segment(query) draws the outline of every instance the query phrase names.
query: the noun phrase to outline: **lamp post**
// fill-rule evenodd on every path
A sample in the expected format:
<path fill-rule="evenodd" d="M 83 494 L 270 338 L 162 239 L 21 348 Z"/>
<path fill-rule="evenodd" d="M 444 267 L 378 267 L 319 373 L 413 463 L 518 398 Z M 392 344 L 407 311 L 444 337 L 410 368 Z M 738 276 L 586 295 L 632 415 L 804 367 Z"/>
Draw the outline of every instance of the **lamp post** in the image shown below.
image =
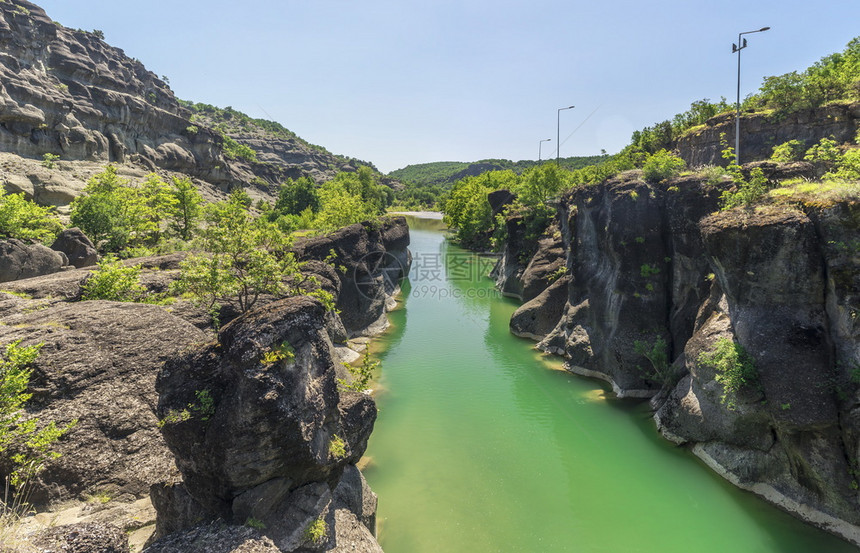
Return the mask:
<path fill-rule="evenodd" d="M 576 106 L 571 106 L 562 108 L 558 108 L 557 115 L 557 166 L 559 165 L 560 147 L 560 112 L 564 110 L 572 109 Z"/>
<path fill-rule="evenodd" d="M 771 27 L 764 27 L 758 30 L 739 33 L 738 38 L 738 43 L 733 45 L 732 53 L 738 53 L 738 65 L 737 88 L 736 111 L 735 163 L 740 166 L 740 88 L 741 66 L 741 56 L 740 51 L 748 46 L 746 39 L 741 39 L 743 35 L 767 31 Z"/>
<path fill-rule="evenodd" d="M 549 139 L 544 139 L 539 141 L 539 163 L 541 160 L 541 153 L 542 143 L 547 141 L 551 141 L 551 138 L 547 138 Z"/>

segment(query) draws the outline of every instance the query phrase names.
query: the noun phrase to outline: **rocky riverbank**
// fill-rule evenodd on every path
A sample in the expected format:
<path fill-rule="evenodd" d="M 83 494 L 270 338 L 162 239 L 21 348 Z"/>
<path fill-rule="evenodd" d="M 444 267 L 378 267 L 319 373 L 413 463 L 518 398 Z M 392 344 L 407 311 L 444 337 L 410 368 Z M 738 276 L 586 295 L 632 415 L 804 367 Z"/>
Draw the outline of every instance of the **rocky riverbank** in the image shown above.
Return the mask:
<path fill-rule="evenodd" d="M 375 499 L 355 465 L 364 451 L 376 414 L 374 402 L 367 394 L 345 390 L 337 381 L 352 378 L 340 360 L 354 359 L 369 335 L 385 330 L 385 313 L 410 265 L 408 226 L 401 216 L 352 225 L 334 233 L 301 241 L 294 247 L 299 258 L 306 262 L 303 270 L 336 296 L 337 311 L 326 311 L 318 301 L 305 297 L 262 299 L 258 307 L 243 315 L 221 311 L 222 328 L 216 332 L 206 311 L 180 298 L 166 306 L 99 301 L 80 301 L 81 285 L 91 271 L 87 267 L 6 283 L 0 296 L 0 336 L 2 342 L 45 343 L 34 365 L 29 415 L 64 423 L 78 418 L 78 425 L 58 443 L 59 459 L 51 460 L 34 485 L 32 500 L 42 511 L 65 512 L 58 520 L 81 519 L 120 524 L 125 531 L 136 532 L 153 513 L 139 502 L 151 493 L 158 512 L 158 536 L 167 539 L 152 551 L 219 551 L 214 544 L 242 539 L 274 544 L 272 551 L 378 551 L 374 536 Z M 133 260 L 144 268 L 140 280 L 150 290 L 163 291 L 178 275 L 182 254 Z M 179 420 L 170 417 L 199 404 L 204 389 L 211 414 Z M 181 530 L 211 548 L 196 549 L 171 534 Z M 325 535 L 308 542 L 303 532 L 318 519 Z M 50 514 L 42 514 L 39 520 L 50 524 Z"/>
<path fill-rule="evenodd" d="M 560 199 L 555 225 L 541 238 L 535 255 L 523 255 L 522 228 L 514 218 L 508 220 L 509 242 L 495 273 L 500 289 L 525 301 L 511 319 L 511 332 L 537 340 L 539 349 L 564 356 L 570 371 L 608 381 L 619 397 L 650 398 L 659 431 L 669 440 L 687 446 L 726 479 L 759 495 L 810 522 L 860 545 L 860 496 L 857 473 L 860 456 L 860 377 L 860 305 L 856 302 L 860 291 L 860 205 L 853 199 L 811 197 L 719 212 L 719 194 L 729 183 L 710 185 L 695 176 L 675 178 L 658 185 L 646 184 L 634 170 L 597 186 L 577 188 Z M 756 375 L 729 395 L 725 377 L 707 360 L 724 338 L 741 346 L 753 359 Z M 659 366 L 661 345 L 666 362 Z"/>

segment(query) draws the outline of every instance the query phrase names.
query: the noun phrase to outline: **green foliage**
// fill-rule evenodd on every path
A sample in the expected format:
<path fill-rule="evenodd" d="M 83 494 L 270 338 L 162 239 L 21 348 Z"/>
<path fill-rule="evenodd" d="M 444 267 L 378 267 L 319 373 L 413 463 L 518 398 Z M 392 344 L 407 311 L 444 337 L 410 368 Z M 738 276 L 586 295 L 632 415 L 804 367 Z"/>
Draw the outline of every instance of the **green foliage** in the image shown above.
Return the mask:
<path fill-rule="evenodd" d="M 126 302 L 141 301 L 147 290 L 139 283 L 140 266 L 126 266 L 112 255 L 107 255 L 99 262 L 97 268 L 90 275 L 84 283 L 82 297 L 83 301 L 94 300 L 104 300 Z"/>
<path fill-rule="evenodd" d="M 202 211 L 203 198 L 189 178 L 172 177 L 172 187 L 169 192 L 174 201 L 172 204 L 170 228 L 180 239 L 187 241 L 191 239 L 200 219 Z"/>
<path fill-rule="evenodd" d="M 735 191 L 726 190 L 721 193 L 720 200 L 721 209 L 725 210 L 737 207 L 750 205 L 762 198 L 767 192 L 767 180 L 761 168 L 756 167 L 751 170 L 749 179 L 745 179 L 741 170 L 735 161 L 734 148 L 727 145 L 724 133 L 719 137 L 723 146 L 722 157 L 729 162 L 725 170 L 732 178 L 737 186 Z"/>
<path fill-rule="evenodd" d="M 304 531 L 303 536 L 305 541 L 314 544 L 320 544 L 325 540 L 328 529 L 326 522 L 322 518 L 318 518 L 308 524 Z"/>
<path fill-rule="evenodd" d="M 673 135 L 676 137 L 690 128 L 705 124 L 707 120 L 716 115 L 732 108 L 722 96 L 719 102 L 713 103 L 706 98 L 702 100 L 692 102 L 689 110 L 685 112 L 675 115 L 672 121 L 672 127 Z"/>
<path fill-rule="evenodd" d="M 43 161 L 41 162 L 42 166 L 48 169 L 52 169 L 55 167 L 55 163 L 60 157 L 59 155 L 50 153 L 44 153 L 43 156 Z"/>
<path fill-rule="evenodd" d="M 647 377 L 663 385 L 670 383 L 672 372 L 668 357 L 669 353 L 667 343 L 662 337 L 658 337 L 652 344 L 644 341 L 634 341 L 634 351 L 648 359 L 652 366 L 652 370 Z"/>
<path fill-rule="evenodd" d="M 194 135 L 198 134 L 199 130 L 199 128 L 195 125 L 191 125 L 187 127 L 186 128 L 186 133 L 191 134 L 189 135 Z"/>
<path fill-rule="evenodd" d="M 30 240 L 51 241 L 62 229 L 62 225 L 57 217 L 53 213 L 51 208 L 43 207 L 25 198 L 23 193 L 11 194 L 5 194 L 0 188 L 0 237 L 7 238 L 15 238 L 23 240 Z"/>
<path fill-rule="evenodd" d="M 754 105 L 775 111 L 779 115 L 784 115 L 798 110 L 818 107 L 830 102 L 857 99 L 860 95 L 860 36 L 849 42 L 844 51 L 826 56 L 801 73 L 795 71 L 779 76 L 766 77 L 758 95 L 754 99 Z"/>
<path fill-rule="evenodd" d="M 841 154 L 834 139 L 822 138 L 818 143 L 807 150 L 804 156 L 804 160 L 815 163 L 830 164 L 828 165 L 837 164 L 841 159 Z"/>
<path fill-rule="evenodd" d="M 215 412 L 215 402 L 209 390 L 195 390 L 195 401 L 189 403 L 182 409 L 170 409 L 165 417 L 158 421 L 157 425 L 160 429 L 169 424 L 176 424 L 190 420 L 196 416 L 202 422 L 207 422 Z"/>
<path fill-rule="evenodd" d="M 344 458 L 346 455 L 346 444 L 343 439 L 333 434 L 329 443 L 328 452 L 330 457 L 336 460 Z"/>
<path fill-rule="evenodd" d="M 118 176 L 115 166 L 109 164 L 103 172 L 92 176 L 84 189 L 84 195 L 75 198 L 71 205 L 71 223 L 85 232 L 104 251 L 118 253 L 129 247 L 154 245 L 161 239 L 162 225 L 165 215 L 172 213 L 177 201 L 170 188 L 161 178 L 154 174 L 149 174 L 141 185 L 135 187 L 129 181 Z"/>
<path fill-rule="evenodd" d="M 266 529 L 265 523 L 260 520 L 253 517 L 248 517 L 245 522 L 244 525 L 258 530 L 262 530 Z"/>
<path fill-rule="evenodd" d="M 485 249 L 489 247 L 490 239 L 495 223 L 487 197 L 490 192 L 501 189 L 516 189 L 519 185 L 519 178 L 513 171 L 493 171 L 474 177 L 466 177 L 455 183 L 444 205 L 444 221 L 447 226 L 455 230 L 455 239 L 465 247 L 475 249 Z"/>
<path fill-rule="evenodd" d="M 532 207 L 544 204 L 563 190 L 569 185 L 570 173 L 551 163 L 536 166 L 524 172 L 518 183 L 512 187 L 518 196 L 518 200 L 525 206 Z"/>
<path fill-rule="evenodd" d="M 36 359 L 43 344 L 28 346 L 20 346 L 20 340 L 7 344 L 0 359 L 0 452 L 12 451 L 11 464 L 10 483 L 17 488 L 21 488 L 41 471 L 48 460 L 60 457 L 58 453 L 52 450 L 53 444 L 76 424 L 77 419 L 64 426 L 58 426 L 53 421 L 39 429 L 40 424 L 38 418 L 25 418 L 24 405 L 32 395 L 26 392 L 32 372 L 32 365 Z"/>
<path fill-rule="evenodd" d="M 836 170 L 825 175 L 825 178 L 849 180 L 860 180 L 860 148 L 855 148 L 846 151 L 837 165 Z"/>
<path fill-rule="evenodd" d="M 771 161 L 782 162 L 786 162 L 797 161 L 801 159 L 803 152 L 803 143 L 798 140 L 791 140 L 773 147 L 773 153 L 771 157 Z"/>
<path fill-rule="evenodd" d="M 658 275 L 660 272 L 659 266 L 658 268 L 656 264 L 643 264 L 640 268 L 640 273 L 643 278 L 648 278 Z"/>
<path fill-rule="evenodd" d="M 326 183 L 319 189 L 320 209 L 314 221 L 314 227 L 330 231 L 373 217 L 376 213 L 363 202 L 360 193 L 352 192 L 345 181 L 337 178 Z"/>
<path fill-rule="evenodd" d="M 715 380 L 723 386 L 723 393 L 720 401 L 730 409 L 735 409 L 737 405 L 737 395 L 744 386 L 758 386 L 758 374 L 755 368 L 753 359 L 742 346 L 727 338 L 719 338 L 711 351 L 699 353 L 698 363 L 712 368 L 716 372 Z"/>
<path fill-rule="evenodd" d="M 226 134 L 222 134 L 223 142 L 223 149 L 225 156 L 229 159 L 241 159 L 250 162 L 258 162 L 256 151 L 246 145 L 238 143 L 238 142 Z"/>
<path fill-rule="evenodd" d="M 369 384 L 375 371 L 379 368 L 381 362 L 371 360 L 369 353 L 365 351 L 361 366 L 357 367 L 350 365 L 346 366 L 352 376 L 352 381 L 349 382 L 344 379 L 338 379 L 338 383 L 343 389 L 360 392 L 365 391 L 369 389 Z"/>
<path fill-rule="evenodd" d="M 567 266 L 562 265 L 555 271 L 547 276 L 547 281 L 549 284 L 553 283 L 560 278 L 561 278 L 567 274 Z"/>
<path fill-rule="evenodd" d="M 304 176 L 296 180 L 290 179 L 283 183 L 279 189 L 278 198 L 273 209 L 278 215 L 285 214 L 300 215 L 304 210 L 309 209 L 314 213 L 319 212 L 321 205 L 321 201 L 315 183 L 310 177 Z"/>
<path fill-rule="evenodd" d="M 263 354 L 261 361 L 265 364 L 273 364 L 284 360 L 291 361 L 296 357 L 293 349 L 289 343 L 285 342 L 275 346 Z"/>
<path fill-rule="evenodd" d="M 293 253 L 288 251 L 291 244 L 287 236 L 275 225 L 263 218 L 253 218 L 238 197 L 228 201 L 209 205 L 205 211 L 206 227 L 200 231 L 199 247 L 205 252 L 191 255 L 181 263 L 181 277 L 174 283 L 173 290 L 179 293 L 189 293 L 196 302 L 211 308 L 220 301 L 235 305 L 243 313 L 253 306 L 261 294 L 283 295 L 295 292 L 287 283 L 291 279 L 301 280 L 299 265 Z"/>
<path fill-rule="evenodd" d="M 668 178 L 678 175 L 686 166 L 684 160 L 668 151 L 664 149 L 662 149 L 649 156 L 646 160 L 643 166 L 643 175 L 646 181 L 652 183 L 658 183 Z"/>

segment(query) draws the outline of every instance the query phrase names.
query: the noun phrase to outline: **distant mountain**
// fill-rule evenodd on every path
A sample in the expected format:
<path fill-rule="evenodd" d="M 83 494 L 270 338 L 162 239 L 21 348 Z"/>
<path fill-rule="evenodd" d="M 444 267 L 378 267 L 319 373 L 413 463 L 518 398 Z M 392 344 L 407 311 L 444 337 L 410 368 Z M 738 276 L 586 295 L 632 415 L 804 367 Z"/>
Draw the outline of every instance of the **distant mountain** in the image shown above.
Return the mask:
<path fill-rule="evenodd" d="M 487 159 L 474 162 L 436 162 L 410 165 L 391 172 L 387 176 L 393 177 L 408 185 L 422 186 L 435 185 L 449 185 L 463 177 L 480 175 L 485 172 L 499 170 L 512 170 L 518 174 L 540 163 L 534 160 L 522 160 L 515 162 L 504 159 Z M 563 158 L 559 161 L 562 167 L 572 170 L 595 164 L 603 160 L 607 156 L 584 156 Z M 555 162 L 546 160 L 541 163 Z"/>

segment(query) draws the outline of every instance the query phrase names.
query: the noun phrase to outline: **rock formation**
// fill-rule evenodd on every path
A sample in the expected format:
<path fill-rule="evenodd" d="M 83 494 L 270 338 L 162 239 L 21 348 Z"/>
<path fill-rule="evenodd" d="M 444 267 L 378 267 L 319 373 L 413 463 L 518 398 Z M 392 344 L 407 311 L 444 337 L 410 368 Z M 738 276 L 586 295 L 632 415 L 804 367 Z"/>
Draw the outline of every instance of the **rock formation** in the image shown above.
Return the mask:
<path fill-rule="evenodd" d="M 857 299 L 860 292 L 860 261 L 857 236 L 860 229 L 860 210 L 856 202 L 834 200 L 785 203 L 719 212 L 719 193 L 727 184 L 709 185 L 693 177 L 676 178 L 657 186 L 645 184 L 634 170 L 597 186 L 579 187 L 561 199 L 557 217 L 567 272 L 521 306 L 511 319 L 512 332 L 538 340 L 538 348 L 565 356 L 569 370 L 608 381 L 620 397 L 650 397 L 659 429 L 668 440 L 687 445 L 712 468 L 738 486 L 749 489 L 806 520 L 860 544 L 860 500 L 856 475 L 860 450 L 860 421 L 856 406 L 860 397 L 856 368 L 860 366 L 860 328 Z M 495 271 L 503 289 L 524 291 L 531 275 L 553 258 L 559 243 L 545 236 L 534 255 L 521 256 L 522 231 L 513 225 L 514 236 Z M 712 353 L 721 338 L 737 343 L 752 355 L 757 375 L 755 381 L 738 389 L 728 402 L 722 378 L 700 355 Z M 669 364 L 658 370 L 642 353 L 642 345 L 652 347 L 664 341 Z"/>
<path fill-rule="evenodd" d="M 51 20 L 42 8 L 26 0 L 0 3 L 0 151 L 41 160 L 46 153 L 59 158 L 55 169 L 38 168 L 38 163 L 26 171 L 3 171 L 0 182 L 13 191 L 23 191 L 43 205 L 65 206 L 82 190 L 85 181 L 71 162 L 121 163 L 137 167 L 143 171 L 171 171 L 194 177 L 199 187 L 223 191 L 239 186 L 248 188 L 254 198 L 273 199 L 278 185 L 288 177 L 313 176 L 318 182 L 332 178 L 339 170 L 355 171 L 358 162 L 335 155 L 295 137 L 284 138 L 252 124 L 256 132 L 240 131 L 227 133 L 235 140 L 258 151 L 258 162 L 251 163 L 224 155 L 224 137 L 183 105 L 174 95 L 167 83 L 145 68 L 139 60 L 128 58 L 122 50 L 106 43 L 94 33 L 71 29 Z"/>

